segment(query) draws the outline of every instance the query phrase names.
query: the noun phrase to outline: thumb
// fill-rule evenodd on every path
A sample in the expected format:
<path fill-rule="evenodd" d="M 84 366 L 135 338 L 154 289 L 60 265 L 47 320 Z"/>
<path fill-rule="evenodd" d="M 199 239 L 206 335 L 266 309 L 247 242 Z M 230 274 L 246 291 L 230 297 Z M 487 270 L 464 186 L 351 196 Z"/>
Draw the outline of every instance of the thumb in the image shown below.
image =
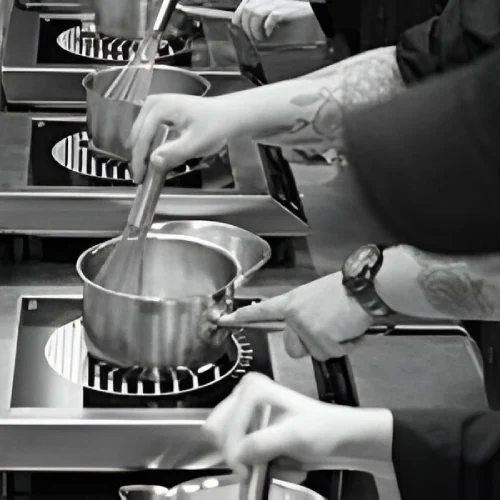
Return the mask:
<path fill-rule="evenodd" d="M 276 27 L 280 22 L 281 20 L 281 16 L 275 14 L 274 15 L 272 11 L 267 17 L 264 23 L 263 27 L 266 37 L 270 37 Z"/>
<path fill-rule="evenodd" d="M 264 429 L 252 433 L 244 437 L 242 441 L 236 457 L 236 461 L 244 465 L 257 465 L 267 463 L 279 457 L 288 456 L 295 446 L 295 442 L 297 435 L 297 428 L 295 419 L 288 419 L 278 423 L 274 424 Z"/>
<path fill-rule="evenodd" d="M 241 308 L 230 314 L 222 316 L 218 321 L 218 326 L 229 327 L 234 324 L 265 321 L 280 320 L 284 319 L 284 315 L 288 301 L 288 294 L 284 294 L 246 307 Z"/>
<path fill-rule="evenodd" d="M 151 164 L 156 168 L 170 171 L 184 164 L 189 160 L 192 159 L 189 153 L 189 142 L 181 137 L 170 140 L 157 148 L 151 153 L 150 160 Z"/>

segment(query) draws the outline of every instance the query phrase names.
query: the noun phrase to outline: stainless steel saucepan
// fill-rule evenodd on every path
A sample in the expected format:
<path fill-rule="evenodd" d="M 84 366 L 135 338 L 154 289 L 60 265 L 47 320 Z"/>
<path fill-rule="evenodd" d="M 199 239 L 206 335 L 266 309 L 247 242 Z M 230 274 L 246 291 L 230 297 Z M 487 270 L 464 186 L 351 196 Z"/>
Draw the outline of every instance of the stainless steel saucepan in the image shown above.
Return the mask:
<path fill-rule="evenodd" d="M 89 73 L 83 80 L 82 84 L 86 91 L 87 109 L 87 132 L 93 148 L 115 159 L 123 161 L 131 161 L 131 149 L 127 142 L 134 123 L 140 111 L 143 104 L 104 98 L 105 92 L 122 70 L 122 68 L 106 68 Z M 204 78 L 193 72 L 179 68 L 158 65 L 154 67 L 150 95 L 166 93 L 202 96 L 206 94 L 210 88 L 210 83 Z"/>
<path fill-rule="evenodd" d="M 239 499 L 240 481 L 236 475 L 221 476 L 204 477 L 183 483 L 173 488 L 169 489 L 158 486 L 146 485 L 133 485 L 120 487 L 119 494 L 121 500 L 158 500 L 162 499 L 179 500 L 235 500 Z M 325 498 L 312 490 L 308 488 L 288 482 L 272 478 L 269 491 L 269 500 L 325 500 Z"/>
<path fill-rule="evenodd" d="M 139 40 L 144 38 L 153 21 L 156 13 L 162 0 L 91 0 L 90 8 L 95 13 L 95 23 L 97 33 L 105 36 L 131 40 Z M 175 11 L 170 22 L 174 24 L 174 32 L 175 26 L 181 24 L 184 20 L 185 14 Z"/>
<path fill-rule="evenodd" d="M 92 355 L 115 365 L 124 367 L 165 368 L 183 366 L 195 369 L 215 361 L 225 353 L 231 329 L 215 327 L 209 318 L 232 312 L 235 289 L 267 262 L 271 253 L 269 245 L 259 237 L 234 226 L 202 221 L 153 225 L 146 241 L 143 262 L 143 296 L 121 294 L 96 285 L 94 280 L 118 239 L 114 239 L 91 248 L 81 255 L 77 263 L 77 271 L 83 282 L 83 320 L 87 348 Z M 187 233 L 200 229 L 197 237 Z M 175 224 L 179 225 L 176 233 Z"/>

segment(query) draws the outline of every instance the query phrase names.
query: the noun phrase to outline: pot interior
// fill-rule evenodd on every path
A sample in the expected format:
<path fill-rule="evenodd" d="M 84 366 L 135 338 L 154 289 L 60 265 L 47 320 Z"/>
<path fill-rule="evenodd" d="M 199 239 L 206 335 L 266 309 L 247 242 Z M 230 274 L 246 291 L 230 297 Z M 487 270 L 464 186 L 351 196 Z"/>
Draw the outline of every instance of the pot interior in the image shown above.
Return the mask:
<path fill-rule="evenodd" d="M 143 258 L 142 279 L 142 297 L 178 300 L 196 296 L 212 296 L 233 282 L 238 274 L 238 265 L 229 255 L 214 247 L 185 238 L 161 237 L 150 234 L 146 240 Z M 80 271 L 83 278 L 93 283 L 96 276 L 116 243 L 116 239 L 90 250 L 82 259 Z M 128 271 L 124 268 L 123 273 Z"/>
<path fill-rule="evenodd" d="M 153 75 L 149 95 L 164 93 L 185 94 L 190 95 L 201 96 L 205 94 L 208 89 L 208 82 L 194 73 L 180 71 L 174 68 L 156 66 L 153 70 Z M 83 84 L 86 89 L 103 96 L 111 84 L 118 76 L 123 69 L 119 67 L 117 68 L 107 68 L 103 70 L 93 72 L 84 78 Z M 102 98 L 104 101 L 108 99 Z"/>

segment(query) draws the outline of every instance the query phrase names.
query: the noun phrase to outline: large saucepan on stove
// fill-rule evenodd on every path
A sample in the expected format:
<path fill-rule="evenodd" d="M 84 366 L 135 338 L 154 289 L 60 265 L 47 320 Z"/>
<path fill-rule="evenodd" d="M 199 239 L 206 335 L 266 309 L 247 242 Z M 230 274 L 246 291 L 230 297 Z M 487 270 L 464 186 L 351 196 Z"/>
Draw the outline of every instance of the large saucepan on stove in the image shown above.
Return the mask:
<path fill-rule="evenodd" d="M 119 491 L 120 500 L 236 500 L 240 497 L 240 487 L 241 479 L 234 475 L 226 475 L 224 476 L 204 477 L 186 482 L 170 489 L 161 486 L 145 485 L 130 485 L 121 487 Z M 308 488 L 285 481 L 272 479 L 269 488 L 269 500 L 326 500 L 323 496 Z"/>
<path fill-rule="evenodd" d="M 151 25 L 160 3 L 160 0 L 91 0 L 91 8 L 95 14 L 96 31 L 102 35 L 118 38 L 132 40 L 138 40 L 144 38 L 148 29 Z M 175 12 L 169 24 L 178 25 L 184 21 L 185 15 L 179 12 Z"/>
<path fill-rule="evenodd" d="M 256 235 L 230 225 L 205 221 L 188 221 L 153 225 L 146 241 L 143 270 L 143 296 L 135 296 L 112 291 L 95 284 L 94 280 L 118 239 L 111 240 L 91 248 L 82 254 L 77 263 L 77 271 L 83 282 L 83 323 L 88 351 L 95 357 L 121 367 L 165 368 L 182 366 L 196 368 L 215 362 L 225 354 L 231 331 L 215 327 L 208 317 L 213 314 L 217 316 L 233 311 L 234 290 L 242 284 L 270 258 L 271 252 L 269 245 Z"/>
<path fill-rule="evenodd" d="M 86 91 L 87 113 L 87 131 L 93 149 L 101 152 L 105 155 L 124 161 L 129 161 L 131 157 L 131 148 L 126 144 L 134 123 L 143 104 L 105 98 L 104 94 L 122 69 L 116 67 L 98 70 L 90 73 L 83 79 L 83 85 Z M 155 66 L 149 95 L 164 93 L 183 94 L 201 96 L 205 95 L 210 88 L 210 83 L 204 78 L 193 72 L 179 68 L 164 66 Z"/>

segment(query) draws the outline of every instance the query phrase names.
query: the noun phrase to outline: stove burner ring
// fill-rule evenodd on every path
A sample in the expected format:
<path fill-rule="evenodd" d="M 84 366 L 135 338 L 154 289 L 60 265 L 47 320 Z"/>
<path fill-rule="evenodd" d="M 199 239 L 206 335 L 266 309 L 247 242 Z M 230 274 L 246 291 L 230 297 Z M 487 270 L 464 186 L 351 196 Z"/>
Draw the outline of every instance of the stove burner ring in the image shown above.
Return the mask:
<path fill-rule="evenodd" d="M 52 149 L 52 155 L 55 161 L 63 167 L 75 173 L 85 176 L 115 183 L 125 183 L 132 184 L 132 179 L 129 172 L 127 163 L 115 159 L 111 159 L 99 156 L 92 151 L 89 146 L 89 140 L 87 132 L 83 131 L 66 137 L 55 144 Z M 207 162 L 199 162 L 193 161 L 170 172 L 166 179 L 169 180 L 180 175 L 184 175 L 199 169 L 206 168 Z"/>
<path fill-rule="evenodd" d="M 127 62 L 133 58 L 139 46 L 139 41 L 120 39 L 104 36 L 100 36 L 96 33 L 95 24 L 85 24 L 82 26 L 76 26 L 61 33 L 57 38 L 58 45 L 64 50 L 72 54 L 102 62 Z M 174 50 L 166 40 L 161 40 L 157 59 L 169 56 L 174 55 Z"/>
<path fill-rule="evenodd" d="M 85 345 L 83 324 L 80 318 L 55 330 L 45 346 L 45 355 L 49 364 L 54 371 L 71 382 L 89 389 L 118 396 L 150 397 L 182 397 L 212 386 L 230 378 L 239 379 L 248 371 L 253 357 L 253 350 L 241 331 L 233 333 L 227 355 L 219 363 L 206 365 L 196 370 L 180 367 L 159 372 L 146 370 L 136 367 L 125 369 L 111 366 L 90 356 Z"/>

